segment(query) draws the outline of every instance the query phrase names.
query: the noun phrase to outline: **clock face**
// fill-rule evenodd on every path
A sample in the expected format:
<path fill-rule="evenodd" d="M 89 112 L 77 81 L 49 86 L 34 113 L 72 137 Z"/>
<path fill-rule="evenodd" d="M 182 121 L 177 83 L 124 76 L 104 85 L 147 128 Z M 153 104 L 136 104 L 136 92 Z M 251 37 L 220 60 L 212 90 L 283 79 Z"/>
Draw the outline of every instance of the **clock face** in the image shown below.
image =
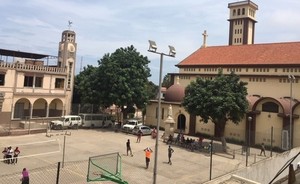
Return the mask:
<path fill-rule="evenodd" d="M 75 48 L 74 45 L 70 44 L 68 44 L 68 51 L 71 52 L 75 52 Z"/>

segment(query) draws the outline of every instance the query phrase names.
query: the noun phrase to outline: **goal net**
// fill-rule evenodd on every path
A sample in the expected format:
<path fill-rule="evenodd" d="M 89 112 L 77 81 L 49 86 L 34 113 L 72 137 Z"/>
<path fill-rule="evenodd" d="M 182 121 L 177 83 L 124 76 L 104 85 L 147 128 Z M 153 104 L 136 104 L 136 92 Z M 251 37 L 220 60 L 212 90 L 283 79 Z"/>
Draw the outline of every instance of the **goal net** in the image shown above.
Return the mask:
<path fill-rule="evenodd" d="M 124 184 L 128 183 L 126 181 L 122 180 L 121 175 L 121 157 L 119 153 L 111 153 L 109 154 L 102 155 L 91 157 L 89 158 L 88 169 L 87 180 L 88 182 L 93 181 L 112 181 L 116 183 Z"/>

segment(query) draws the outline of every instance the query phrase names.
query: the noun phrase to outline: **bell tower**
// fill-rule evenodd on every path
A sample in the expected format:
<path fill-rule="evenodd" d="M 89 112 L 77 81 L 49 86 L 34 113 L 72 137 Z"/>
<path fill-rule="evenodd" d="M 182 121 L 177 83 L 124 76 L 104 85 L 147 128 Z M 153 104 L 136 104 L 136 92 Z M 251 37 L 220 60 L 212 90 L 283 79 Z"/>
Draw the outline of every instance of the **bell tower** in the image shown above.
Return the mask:
<path fill-rule="evenodd" d="M 228 4 L 228 8 L 230 9 L 230 15 L 228 20 L 229 22 L 229 45 L 237 45 L 254 44 L 255 23 L 257 22 L 255 19 L 256 14 L 256 10 L 258 10 L 258 6 L 254 3 L 249 0 L 245 0 L 247 1 L 242 1 L 231 3 Z"/>
<path fill-rule="evenodd" d="M 71 88 L 73 88 L 74 77 L 75 73 L 75 69 L 76 55 L 77 45 L 75 41 L 76 41 L 76 35 L 74 31 L 69 30 L 65 30 L 64 32 L 63 30 L 61 41 L 59 44 L 58 61 L 58 67 L 61 67 L 66 69 L 67 75 L 67 79 L 66 88 L 67 90 L 71 90 Z"/>
<path fill-rule="evenodd" d="M 66 91 L 65 108 L 65 114 L 69 114 L 71 111 L 71 107 L 73 92 L 75 74 L 76 54 L 77 49 L 76 36 L 75 32 L 71 30 L 70 29 L 72 22 L 69 21 L 69 30 L 67 30 L 63 31 L 62 35 L 61 40 L 59 43 L 58 56 L 58 60 L 57 67 L 59 68 L 63 68 L 65 71 L 66 76 L 62 79 L 63 81 L 64 90 Z"/>

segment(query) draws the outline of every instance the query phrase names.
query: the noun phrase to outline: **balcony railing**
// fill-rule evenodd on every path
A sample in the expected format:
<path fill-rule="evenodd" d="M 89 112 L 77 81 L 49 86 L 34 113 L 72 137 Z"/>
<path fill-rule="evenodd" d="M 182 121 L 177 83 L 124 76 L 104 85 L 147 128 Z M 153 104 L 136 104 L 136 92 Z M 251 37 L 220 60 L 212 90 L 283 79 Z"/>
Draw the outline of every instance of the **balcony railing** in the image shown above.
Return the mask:
<path fill-rule="evenodd" d="M 0 69 L 3 68 L 9 69 L 13 69 L 27 71 L 38 71 L 43 72 L 60 73 L 65 73 L 66 71 L 66 69 L 65 68 L 55 67 L 45 66 L 35 65 L 31 65 L 20 63 L 13 63 L 1 62 L 0 60 Z"/>

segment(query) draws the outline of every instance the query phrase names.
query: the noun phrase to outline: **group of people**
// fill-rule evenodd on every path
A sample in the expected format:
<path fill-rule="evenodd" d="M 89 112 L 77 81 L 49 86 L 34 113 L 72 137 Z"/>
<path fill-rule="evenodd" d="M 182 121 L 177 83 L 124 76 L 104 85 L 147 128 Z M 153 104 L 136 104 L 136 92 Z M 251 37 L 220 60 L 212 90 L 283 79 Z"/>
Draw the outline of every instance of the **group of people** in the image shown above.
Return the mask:
<path fill-rule="evenodd" d="M 145 154 L 146 168 L 147 169 L 148 169 L 150 161 L 151 155 L 151 153 L 154 151 L 149 147 L 148 147 L 144 149 Z M 174 151 L 170 144 L 168 148 L 168 164 L 172 165 L 172 161 L 171 160 L 172 155 L 174 152 Z M 126 143 L 126 151 L 128 157 L 129 153 L 132 157 L 133 155 L 130 143 L 130 139 L 128 139 Z"/>
<path fill-rule="evenodd" d="M 18 160 L 18 155 L 19 157 L 20 151 L 18 147 L 17 146 L 14 150 L 10 145 L 9 147 L 5 147 L 3 151 L 2 150 L 3 155 L 4 163 L 11 164 L 17 164 Z"/>

